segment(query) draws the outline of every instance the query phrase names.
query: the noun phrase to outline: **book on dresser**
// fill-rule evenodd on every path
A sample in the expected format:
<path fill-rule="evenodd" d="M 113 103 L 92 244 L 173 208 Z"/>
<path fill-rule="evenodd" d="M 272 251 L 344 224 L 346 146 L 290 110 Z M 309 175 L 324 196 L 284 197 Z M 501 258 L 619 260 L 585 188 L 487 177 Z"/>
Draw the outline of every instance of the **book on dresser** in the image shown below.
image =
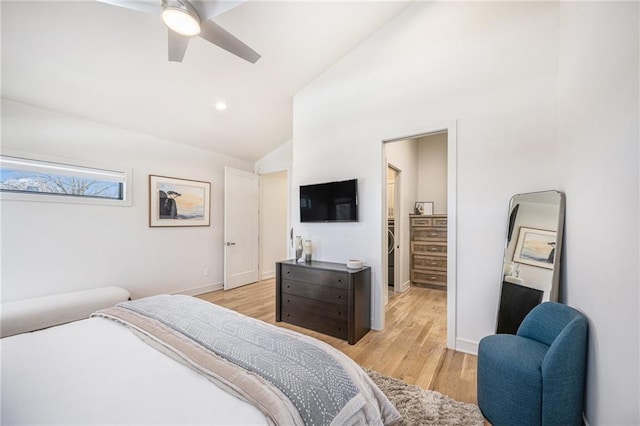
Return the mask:
<path fill-rule="evenodd" d="M 345 264 L 319 261 L 303 262 L 299 263 L 294 260 L 276 262 L 276 321 L 282 321 L 346 340 L 353 345 L 370 330 L 371 314 L 371 269 L 367 266 L 356 269 L 347 268 Z"/>
<path fill-rule="evenodd" d="M 447 215 L 410 215 L 411 284 L 443 289 L 447 289 Z"/>

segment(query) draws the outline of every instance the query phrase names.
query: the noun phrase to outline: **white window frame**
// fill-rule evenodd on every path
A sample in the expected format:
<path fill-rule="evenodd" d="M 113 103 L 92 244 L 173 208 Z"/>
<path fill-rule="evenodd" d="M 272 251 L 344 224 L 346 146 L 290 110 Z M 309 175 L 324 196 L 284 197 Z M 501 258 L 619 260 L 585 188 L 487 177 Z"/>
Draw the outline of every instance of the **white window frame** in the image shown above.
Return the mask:
<path fill-rule="evenodd" d="M 131 168 L 106 164 L 83 160 L 58 157 L 48 155 L 25 152 L 7 149 L 1 149 L 0 155 L 34 162 L 53 163 L 62 166 L 67 166 L 71 169 L 76 169 L 80 170 L 84 168 L 119 173 L 124 175 L 123 190 L 123 199 L 116 199 L 102 198 L 86 196 L 78 196 L 59 194 L 51 194 L 35 192 L 10 192 L 0 191 L 0 201 L 27 201 L 72 204 L 105 205 L 116 206 L 132 206 L 132 200 L 133 174 Z"/>

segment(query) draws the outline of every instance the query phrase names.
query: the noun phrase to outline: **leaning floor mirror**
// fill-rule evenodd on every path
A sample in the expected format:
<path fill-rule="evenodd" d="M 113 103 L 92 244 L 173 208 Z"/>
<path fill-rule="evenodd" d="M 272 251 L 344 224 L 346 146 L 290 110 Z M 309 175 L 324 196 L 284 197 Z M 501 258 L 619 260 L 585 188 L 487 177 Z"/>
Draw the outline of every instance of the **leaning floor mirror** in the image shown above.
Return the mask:
<path fill-rule="evenodd" d="M 561 250 L 565 208 L 565 195 L 557 190 L 514 195 L 510 200 L 508 222 L 503 264 L 502 282 L 497 322 L 497 333 L 515 334 L 520 324 L 529 311 L 538 304 L 547 301 L 557 301 L 558 295 Z"/>

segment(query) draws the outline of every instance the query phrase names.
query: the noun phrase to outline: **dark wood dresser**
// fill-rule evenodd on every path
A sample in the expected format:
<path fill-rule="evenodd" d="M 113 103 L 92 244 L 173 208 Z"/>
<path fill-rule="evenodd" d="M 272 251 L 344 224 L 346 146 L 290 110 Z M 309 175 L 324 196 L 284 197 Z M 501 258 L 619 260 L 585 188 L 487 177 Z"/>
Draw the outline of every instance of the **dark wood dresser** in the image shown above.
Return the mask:
<path fill-rule="evenodd" d="M 353 345 L 370 330 L 371 314 L 371 270 L 369 266 L 358 269 L 348 269 L 345 264 L 316 261 L 298 263 L 294 260 L 276 262 L 276 321 L 283 321 L 346 340 Z"/>

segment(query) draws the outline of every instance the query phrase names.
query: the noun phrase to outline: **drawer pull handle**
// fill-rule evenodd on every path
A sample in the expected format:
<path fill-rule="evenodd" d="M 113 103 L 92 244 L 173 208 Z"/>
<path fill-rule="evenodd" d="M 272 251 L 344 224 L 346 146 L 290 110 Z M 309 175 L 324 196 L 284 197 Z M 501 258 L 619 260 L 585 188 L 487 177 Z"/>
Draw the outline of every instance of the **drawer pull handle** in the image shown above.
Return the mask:
<path fill-rule="evenodd" d="M 286 316 L 289 317 L 290 317 L 290 314 L 288 312 Z"/>
<path fill-rule="evenodd" d="M 433 266 L 435 266 L 439 263 L 435 262 L 431 262 L 432 267 Z"/>
<path fill-rule="evenodd" d="M 432 247 L 428 249 L 431 251 L 437 251 L 437 248 L 436 247 Z"/>
<path fill-rule="evenodd" d="M 287 288 L 290 288 L 292 286 L 288 285 L 287 284 Z"/>
<path fill-rule="evenodd" d="M 290 303 L 290 301 L 291 300 L 287 299 L 287 303 Z"/>
<path fill-rule="evenodd" d="M 436 280 L 436 278 L 437 277 L 433 276 L 428 279 L 432 280 Z"/>
<path fill-rule="evenodd" d="M 338 295 L 337 298 L 340 299 L 341 299 L 341 295 Z"/>
<path fill-rule="evenodd" d="M 429 236 L 432 237 L 436 237 L 437 235 L 437 233 L 430 233 Z"/>
<path fill-rule="evenodd" d="M 290 274 L 290 271 L 285 272 L 288 274 Z"/>

